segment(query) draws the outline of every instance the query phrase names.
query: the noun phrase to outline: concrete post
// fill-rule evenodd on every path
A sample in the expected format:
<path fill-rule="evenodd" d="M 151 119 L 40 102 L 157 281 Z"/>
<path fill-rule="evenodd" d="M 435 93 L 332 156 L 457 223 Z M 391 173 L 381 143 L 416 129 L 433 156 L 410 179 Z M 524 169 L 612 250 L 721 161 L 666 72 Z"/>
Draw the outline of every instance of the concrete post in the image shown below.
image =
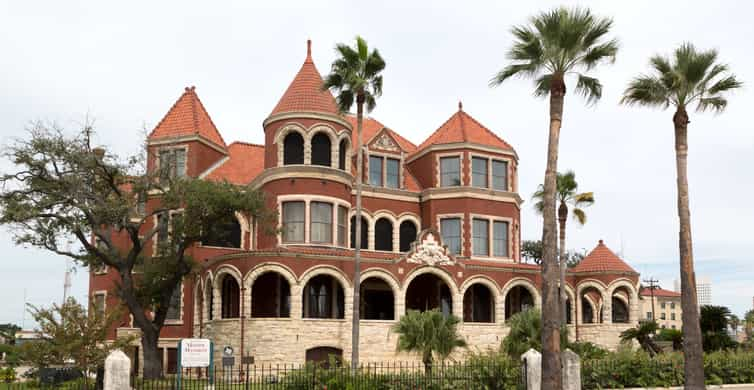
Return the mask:
<path fill-rule="evenodd" d="M 562 378 L 563 390 L 581 390 L 580 363 L 580 357 L 575 353 L 569 349 L 567 349 L 561 353 L 563 369 L 562 367 Z"/>
<path fill-rule="evenodd" d="M 537 351 L 533 349 L 530 349 L 520 357 L 525 364 L 526 382 L 526 386 L 527 390 L 541 390 L 541 354 Z"/>
<path fill-rule="evenodd" d="M 126 354 L 120 350 L 114 350 L 109 354 L 105 360 L 105 367 L 104 390 L 130 390 L 130 372 L 131 364 L 130 360 Z"/>

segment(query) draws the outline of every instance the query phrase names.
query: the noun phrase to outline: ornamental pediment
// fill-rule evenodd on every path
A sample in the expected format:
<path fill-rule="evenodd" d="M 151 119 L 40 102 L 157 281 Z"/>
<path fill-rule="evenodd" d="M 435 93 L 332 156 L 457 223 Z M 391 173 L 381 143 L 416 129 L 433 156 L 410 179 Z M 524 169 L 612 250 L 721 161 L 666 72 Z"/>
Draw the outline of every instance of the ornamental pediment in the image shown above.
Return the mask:
<path fill-rule="evenodd" d="M 397 143 L 387 132 L 383 130 L 377 135 L 370 145 L 372 149 L 390 152 L 397 153 L 401 152 L 401 148 Z"/>
<path fill-rule="evenodd" d="M 413 244 L 412 249 L 405 258 L 408 263 L 427 265 L 431 266 L 456 265 L 456 260 L 449 252 L 446 246 L 441 243 L 439 234 L 435 231 L 429 230 L 422 233 L 417 241 Z"/>

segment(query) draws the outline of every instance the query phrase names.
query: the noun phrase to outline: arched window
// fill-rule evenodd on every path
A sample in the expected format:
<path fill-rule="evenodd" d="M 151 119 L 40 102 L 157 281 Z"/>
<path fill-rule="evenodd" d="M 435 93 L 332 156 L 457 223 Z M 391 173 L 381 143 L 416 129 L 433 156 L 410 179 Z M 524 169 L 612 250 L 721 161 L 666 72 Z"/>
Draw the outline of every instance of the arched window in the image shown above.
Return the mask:
<path fill-rule="evenodd" d="M 399 249 L 402 252 L 408 252 L 411 248 L 411 244 L 416 241 L 417 235 L 417 227 L 413 221 L 408 220 L 401 222 L 399 229 L 400 244 Z"/>
<path fill-rule="evenodd" d="M 329 275 L 319 275 L 310 279 L 306 285 L 303 294 L 303 318 L 323 318 L 340 319 L 344 318 L 344 292 L 342 287 L 336 279 Z"/>
<path fill-rule="evenodd" d="M 530 291 L 526 288 L 520 285 L 512 287 L 505 297 L 505 316 L 506 320 L 512 316 L 520 312 L 534 307 L 534 300 Z"/>
<path fill-rule="evenodd" d="M 291 303 L 290 290 L 290 286 L 287 280 L 283 276 L 276 272 L 266 272 L 257 278 L 254 282 L 251 289 L 252 307 L 252 317 L 257 318 L 286 318 L 290 317 L 290 307 Z"/>
<path fill-rule="evenodd" d="M 214 294 L 213 290 L 214 290 L 213 286 L 211 282 L 209 282 L 206 288 L 205 295 L 206 293 L 205 303 L 207 306 L 207 320 L 212 321 L 214 314 L 213 312 L 214 308 L 213 302 L 214 304 Z"/>
<path fill-rule="evenodd" d="M 477 282 L 467 289 L 464 295 L 463 310 L 463 316 L 464 322 L 474 322 L 491 323 L 495 321 L 494 316 L 494 296 L 488 287 Z"/>
<path fill-rule="evenodd" d="M 331 143 L 330 139 L 327 134 L 321 132 L 314 135 L 311 141 L 311 149 L 312 153 L 311 160 L 312 165 L 331 166 Z"/>
<path fill-rule="evenodd" d="M 394 320 L 394 294 L 387 282 L 382 279 L 375 277 L 371 277 L 364 280 L 360 283 L 361 289 L 361 293 L 360 318 L 368 320 Z"/>
<path fill-rule="evenodd" d="M 241 247 L 242 233 L 240 224 L 234 215 L 225 222 L 217 224 L 210 233 L 210 237 L 202 242 L 202 245 L 207 246 L 239 248 Z"/>
<path fill-rule="evenodd" d="M 368 223 L 365 217 L 361 217 L 361 249 L 368 249 L 368 235 L 369 237 L 368 228 Z M 350 227 L 351 225 L 350 240 L 351 240 L 350 245 L 351 248 L 356 248 L 356 238 L 355 240 L 356 235 L 355 230 L 356 230 L 355 215 L 351 219 Z"/>
<path fill-rule="evenodd" d="M 235 278 L 230 275 L 224 275 L 221 286 L 221 318 L 239 318 L 240 298 L 240 291 L 238 283 Z"/>
<path fill-rule="evenodd" d="M 339 148 L 339 163 L 338 165 L 340 170 L 347 170 L 346 165 L 347 167 L 347 153 L 348 143 L 346 139 L 344 139 L 340 141 Z"/>
<path fill-rule="evenodd" d="M 583 289 L 580 294 L 581 306 L 581 320 L 583 324 L 598 323 L 602 323 L 602 313 L 603 305 L 602 294 L 595 288 L 590 286 Z"/>
<path fill-rule="evenodd" d="M 617 297 L 613 296 L 612 299 L 612 323 L 629 323 L 629 318 L 628 309 L 624 301 Z"/>
<path fill-rule="evenodd" d="M 302 136 L 297 132 L 292 132 L 287 134 L 284 140 L 283 165 L 299 164 L 304 164 L 304 141 Z"/>
<path fill-rule="evenodd" d="M 389 251 L 393 251 L 393 227 L 392 223 L 389 219 L 385 218 L 381 218 L 376 221 L 375 227 L 375 250 Z"/>
<path fill-rule="evenodd" d="M 449 316 L 452 312 L 452 301 L 450 289 L 446 283 L 436 275 L 427 273 L 420 275 L 411 281 L 407 289 L 406 294 L 405 306 L 407 310 L 412 310 L 425 311 L 435 309 L 439 309 L 445 316 Z"/>

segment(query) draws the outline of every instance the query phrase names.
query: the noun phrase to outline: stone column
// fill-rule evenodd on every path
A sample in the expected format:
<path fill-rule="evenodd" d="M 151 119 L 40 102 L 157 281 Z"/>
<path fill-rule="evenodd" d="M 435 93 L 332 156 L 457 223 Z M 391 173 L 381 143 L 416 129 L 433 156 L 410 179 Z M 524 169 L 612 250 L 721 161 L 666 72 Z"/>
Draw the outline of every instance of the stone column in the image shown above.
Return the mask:
<path fill-rule="evenodd" d="M 525 364 L 526 382 L 526 386 L 527 390 L 541 390 L 541 354 L 537 351 L 533 349 L 530 349 L 520 357 Z"/>
<path fill-rule="evenodd" d="M 105 360 L 105 367 L 104 390 L 130 390 L 130 370 L 131 364 L 130 360 L 126 354 L 120 350 L 114 350 L 109 354 Z"/>
<path fill-rule="evenodd" d="M 569 349 L 567 349 L 561 353 L 562 363 L 562 385 L 563 390 L 581 390 L 580 363 L 580 357 L 575 353 Z"/>

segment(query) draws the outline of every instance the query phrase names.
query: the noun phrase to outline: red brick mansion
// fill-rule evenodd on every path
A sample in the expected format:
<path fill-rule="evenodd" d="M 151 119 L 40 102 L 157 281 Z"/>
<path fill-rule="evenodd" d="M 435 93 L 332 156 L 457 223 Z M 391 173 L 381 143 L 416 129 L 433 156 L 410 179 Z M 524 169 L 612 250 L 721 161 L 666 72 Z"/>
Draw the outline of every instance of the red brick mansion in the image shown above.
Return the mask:
<path fill-rule="evenodd" d="M 356 117 L 339 113 L 333 95 L 320 89 L 322 79 L 309 53 L 302 66 L 263 123 L 264 146 L 240 142 L 226 143 L 193 88 L 187 88 L 148 137 L 149 169 L 155 169 L 165 157 L 176 163 L 175 174 L 252 186 L 264 192 L 270 208 L 279 210 L 280 235 L 270 235 L 243 215 L 228 223 L 226 240 L 201 243 L 188 251 L 201 264 L 201 272 L 173 293 L 173 304 L 160 341 L 167 370 L 174 366 L 176 341 L 181 338 L 202 337 L 214 339 L 217 359 L 223 346 L 232 346 L 237 354 L 254 355 L 256 363 L 300 363 L 332 353 L 348 355 L 351 347 L 351 320 L 354 231 L 356 222 L 362 224 L 361 358 L 363 362 L 413 360 L 417 357 L 396 352 L 396 335 L 391 328 L 408 309 L 425 310 L 435 308 L 462 318 L 461 333 L 473 349 L 497 348 L 507 332 L 506 319 L 525 308 L 540 306 L 540 267 L 520 262 L 520 197 L 517 176 L 519 158 L 513 147 L 458 106 L 426 140 L 416 145 L 373 118 L 364 119 L 364 157 L 363 219 L 355 221 Z M 594 250 L 567 274 L 568 319 L 573 337 L 614 347 L 619 333 L 639 320 L 638 274 L 600 241 Z M 91 273 L 90 293 L 100 305 L 110 306 L 118 302 L 111 292 L 116 273 Z M 139 332 L 124 322 L 118 333 Z M 132 353 L 138 367 L 139 354 L 136 346 Z"/>

